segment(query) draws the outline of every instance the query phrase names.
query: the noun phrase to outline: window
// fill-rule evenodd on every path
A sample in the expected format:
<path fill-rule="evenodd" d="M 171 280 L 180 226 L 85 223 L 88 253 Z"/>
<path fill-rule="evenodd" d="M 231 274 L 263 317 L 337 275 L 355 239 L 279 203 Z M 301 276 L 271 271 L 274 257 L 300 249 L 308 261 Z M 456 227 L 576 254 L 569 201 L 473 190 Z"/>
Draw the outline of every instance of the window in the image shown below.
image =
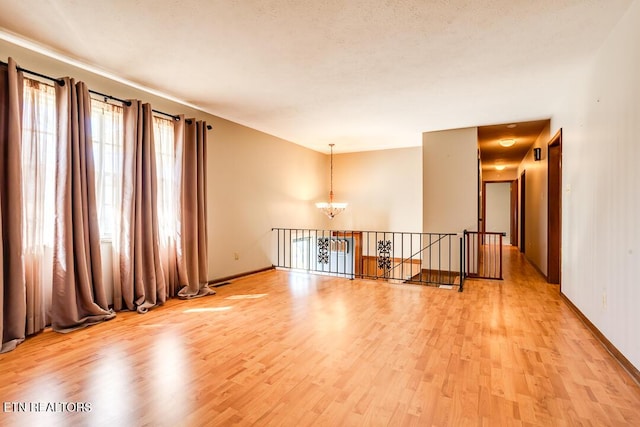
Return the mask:
<path fill-rule="evenodd" d="M 177 199 L 178 191 L 177 185 L 178 181 L 176 174 L 176 160 L 174 130 L 174 121 L 159 117 L 153 117 L 154 133 L 154 137 L 156 156 L 156 165 L 157 179 L 159 235 L 161 245 L 166 245 L 168 241 L 176 236 L 177 215 L 179 203 Z"/>
<path fill-rule="evenodd" d="M 96 201 L 98 212 L 100 235 L 103 240 L 112 240 L 120 211 L 119 203 L 121 196 L 123 157 L 123 107 L 111 104 L 95 99 L 91 99 L 91 118 L 95 173 L 96 193 Z"/>
<path fill-rule="evenodd" d="M 311 243 L 311 237 L 310 236 L 306 237 L 292 237 L 291 242 L 292 242 L 291 249 L 291 267 L 294 268 L 305 269 L 309 269 L 309 265 L 310 255 L 309 250 Z"/>
<path fill-rule="evenodd" d="M 56 126 L 56 100 L 55 89 L 52 85 L 25 77 L 24 84 L 22 171 L 23 177 L 22 182 L 24 199 L 23 234 L 26 248 L 32 247 L 53 246 L 54 220 L 56 151 L 58 146 Z M 118 224 L 122 186 L 124 149 L 123 108 L 97 99 L 91 99 L 91 121 L 96 190 L 96 200 L 98 213 L 100 236 L 103 240 L 112 240 Z M 158 212 L 160 240 L 164 244 L 175 236 L 178 209 L 176 167 L 174 132 L 174 121 L 154 116 L 153 123 L 156 157 Z"/>

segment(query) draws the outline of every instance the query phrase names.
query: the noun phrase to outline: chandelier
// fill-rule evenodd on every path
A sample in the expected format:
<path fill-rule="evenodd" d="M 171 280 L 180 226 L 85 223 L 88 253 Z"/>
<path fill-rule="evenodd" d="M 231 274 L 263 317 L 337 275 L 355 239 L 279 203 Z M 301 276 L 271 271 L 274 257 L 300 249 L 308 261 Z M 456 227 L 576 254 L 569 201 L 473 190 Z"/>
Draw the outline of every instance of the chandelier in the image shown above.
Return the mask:
<path fill-rule="evenodd" d="M 331 164 L 330 174 L 331 178 L 330 185 L 329 202 L 324 202 L 316 203 L 316 207 L 319 209 L 331 219 L 332 219 L 340 213 L 347 207 L 347 203 L 338 203 L 334 202 L 333 183 L 333 146 L 336 144 L 329 144 L 331 150 L 330 159 L 330 166 Z"/>

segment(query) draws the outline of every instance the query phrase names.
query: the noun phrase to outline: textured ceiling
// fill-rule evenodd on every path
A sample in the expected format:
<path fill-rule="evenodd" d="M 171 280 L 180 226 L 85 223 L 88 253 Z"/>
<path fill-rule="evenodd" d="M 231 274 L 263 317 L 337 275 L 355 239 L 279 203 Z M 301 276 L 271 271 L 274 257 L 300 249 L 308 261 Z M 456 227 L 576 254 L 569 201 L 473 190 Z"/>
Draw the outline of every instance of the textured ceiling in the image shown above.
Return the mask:
<path fill-rule="evenodd" d="M 326 153 L 328 143 L 336 143 L 336 152 L 418 146 L 424 131 L 546 119 L 552 114 L 554 102 L 576 77 L 629 6 L 632 0 L 431 0 L 338 0 L 306 1 L 287 0 L 199 1 L 104 0 L 99 2 L 74 0 L 0 0 L 0 26 L 7 33 L 25 38 L 58 53 L 195 105 L 203 110 Z"/>

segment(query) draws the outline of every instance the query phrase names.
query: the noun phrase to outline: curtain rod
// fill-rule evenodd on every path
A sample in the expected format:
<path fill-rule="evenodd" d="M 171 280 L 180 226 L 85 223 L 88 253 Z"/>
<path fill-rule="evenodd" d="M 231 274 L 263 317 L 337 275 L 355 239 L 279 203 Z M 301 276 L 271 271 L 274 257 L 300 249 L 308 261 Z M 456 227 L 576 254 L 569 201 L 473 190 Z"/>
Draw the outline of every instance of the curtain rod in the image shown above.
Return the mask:
<path fill-rule="evenodd" d="M 89 93 L 103 97 L 105 101 L 108 99 L 116 101 L 121 103 L 127 106 L 131 106 L 131 101 L 122 99 L 111 95 L 106 94 L 93 90 L 89 89 Z M 152 109 L 152 112 L 169 117 L 179 122 L 180 117 L 176 115 L 169 114 L 158 110 Z"/>
<path fill-rule="evenodd" d="M 26 69 L 20 66 L 16 66 L 17 70 L 29 74 L 52 81 L 62 86 L 66 85 L 64 79 L 60 79 Z M 89 92 L 96 95 L 101 96 L 106 99 L 109 99 L 120 102 L 128 106 L 131 106 L 131 101 L 125 100 L 109 95 L 105 94 L 89 89 Z M 174 115 L 157 110 L 153 109 L 152 108 L 152 112 L 169 117 L 177 121 L 181 119 L 178 115 Z M 5 62 L 0 60 L 0 64 L 5 65 L 9 64 Z M 207 129 L 210 130 L 212 129 L 212 125 L 207 125 Z M 185 120 L 189 125 L 193 121 L 189 120 Z"/>
<path fill-rule="evenodd" d="M 16 66 L 16 69 L 19 71 L 40 77 L 57 83 L 61 86 L 64 86 L 65 84 L 64 80 L 55 78 L 36 72 L 29 70 L 19 66 Z M 3 65 L 8 66 L 8 62 L 0 61 L 0 65 Z"/>

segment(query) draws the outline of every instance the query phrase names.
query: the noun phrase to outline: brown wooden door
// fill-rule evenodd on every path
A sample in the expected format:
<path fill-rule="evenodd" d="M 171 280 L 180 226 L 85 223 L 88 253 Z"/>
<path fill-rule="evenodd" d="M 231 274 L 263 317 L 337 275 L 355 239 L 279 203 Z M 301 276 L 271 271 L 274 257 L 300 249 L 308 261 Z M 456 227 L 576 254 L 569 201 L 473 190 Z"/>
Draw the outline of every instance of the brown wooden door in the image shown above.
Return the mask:
<path fill-rule="evenodd" d="M 561 129 L 551 140 L 548 147 L 548 252 L 547 250 L 548 258 L 547 263 L 548 267 L 547 278 L 549 283 L 560 284 L 561 278 L 561 222 L 562 200 L 561 194 L 562 190 L 562 133 Z"/>
<path fill-rule="evenodd" d="M 520 248 L 520 252 L 525 253 L 525 227 L 526 219 L 525 221 L 526 213 L 526 208 L 525 204 L 526 198 L 526 171 L 523 171 L 521 175 L 520 182 L 520 229 L 519 238 Z"/>
<path fill-rule="evenodd" d="M 510 216 L 511 224 L 510 222 L 511 245 L 518 247 L 518 184 L 518 180 L 516 179 L 511 182 L 510 194 L 511 204 Z"/>

